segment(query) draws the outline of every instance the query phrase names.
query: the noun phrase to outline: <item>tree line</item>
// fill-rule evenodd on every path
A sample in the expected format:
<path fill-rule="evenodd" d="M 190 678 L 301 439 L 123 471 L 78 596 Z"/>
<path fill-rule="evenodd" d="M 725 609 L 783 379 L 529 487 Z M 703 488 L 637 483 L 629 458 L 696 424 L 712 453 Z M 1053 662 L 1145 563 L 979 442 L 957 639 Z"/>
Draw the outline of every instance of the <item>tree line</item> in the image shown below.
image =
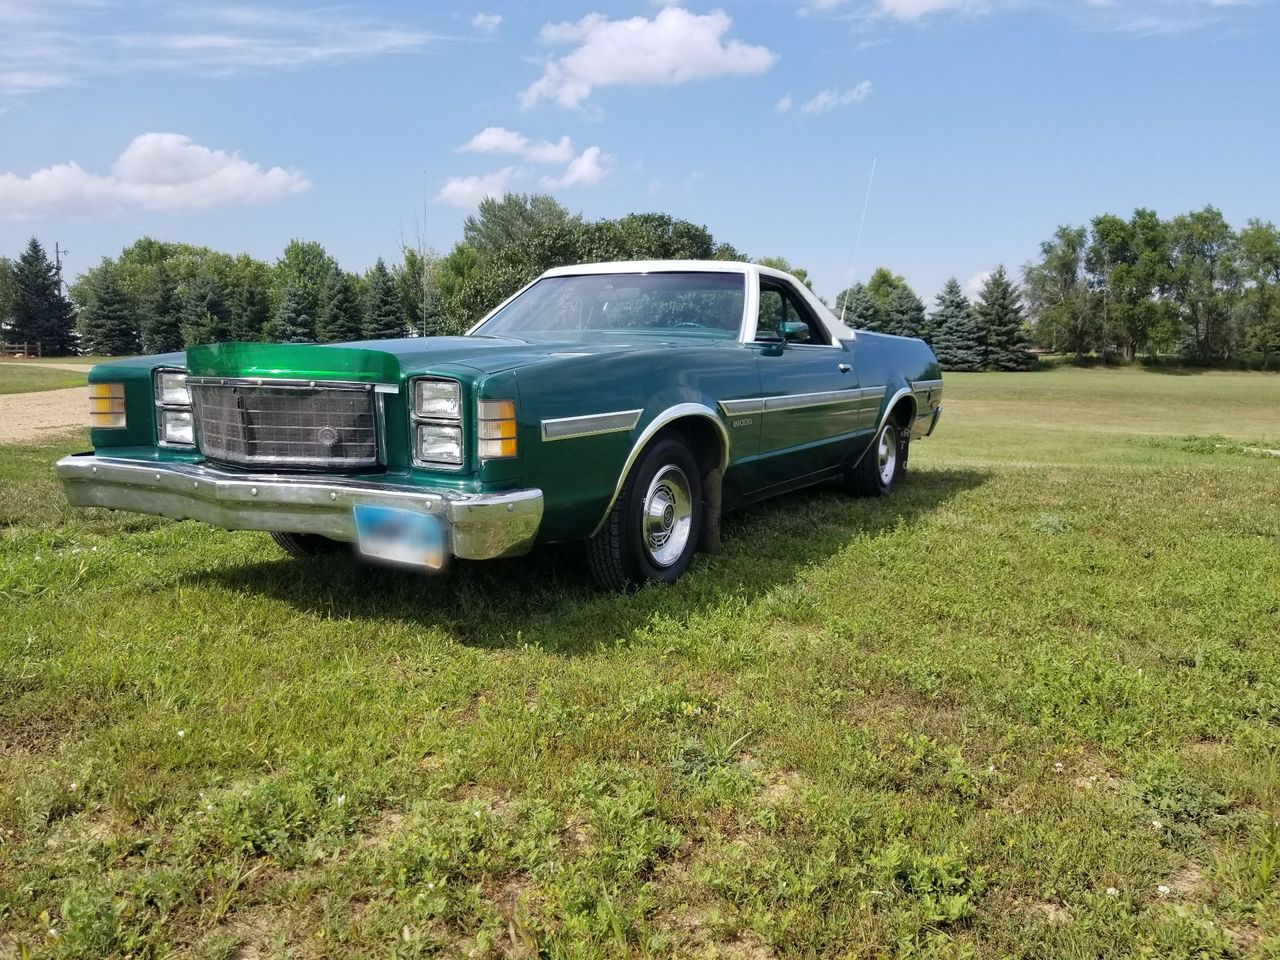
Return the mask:
<path fill-rule="evenodd" d="M 35 238 L 15 262 L 0 258 L 0 338 L 40 344 L 47 355 L 78 352 L 106 355 L 169 351 L 220 340 L 324 342 L 463 332 L 478 318 L 546 269 L 579 262 L 646 259 L 749 259 L 741 250 L 714 237 L 706 227 L 659 213 L 632 214 L 618 219 L 584 220 L 548 196 L 511 194 L 484 200 L 464 224 L 462 239 L 443 257 L 422 246 L 404 245 L 394 263 L 380 259 L 365 273 L 347 273 L 317 242 L 293 240 L 274 263 L 186 244 L 144 238 L 80 275 L 64 297 L 56 268 Z M 926 339 L 946 370 L 1021 370 L 1036 364 L 1033 348 L 1112 360 L 1174 356 L 1188 362 L 1271 365 L 1280 349 L 1280 236 L 1273 224 L 1252 220 L 1237 234 L 1213 207 L 1165 221 L 1146 209 L 1125 220 L 1109 215 L 1094 218 L 1089 227 L 1060 227 L 1023 271 L 1021 286 L 1001 266 L 988 275 L 973 303 L 953 277 L 927 306 L 902 277 L 883 267 L 838 295 L 832 309 L 852 327 Z M 765 257 L 756 262 L 786 270 L 808 283 L 807 273 L 783 259 Z"/>
<path fill-rule="evenodd" d="M 1041 245 L 1039 257 L 1024 269 L 1024 285 L 1036 340 L 1044 349 L 1107 361 L 1170 358 L 1191 364 L 1255 366 L 1270 370 L 1280 352 L 1280 232 L 1273 223 L 1251 218 L 1243 229 L 1235 231 L 1216 208 L 1210 206 L 1166 220 L 1142 207 L 1126 219 L 1108 213 L 1093 218 L 1088 226 L 1061 226 Z"/>
<path fill-rule="evenodd" d="M 970 301 L 956 278 L 949 279 L 935 299 L 934 309 L 927 313 L 925 304 L 905 280 L 885 267 L 877 268 L 866 284 L 856 284 L 838 294 L 833 310 L 846 324 L 854 328 L 923 339 L 931 345 L 944 371 L 1027 370 L 1036 365 L 1021 293 L 1002 265 L 987 276 L 975 303 Z"/>

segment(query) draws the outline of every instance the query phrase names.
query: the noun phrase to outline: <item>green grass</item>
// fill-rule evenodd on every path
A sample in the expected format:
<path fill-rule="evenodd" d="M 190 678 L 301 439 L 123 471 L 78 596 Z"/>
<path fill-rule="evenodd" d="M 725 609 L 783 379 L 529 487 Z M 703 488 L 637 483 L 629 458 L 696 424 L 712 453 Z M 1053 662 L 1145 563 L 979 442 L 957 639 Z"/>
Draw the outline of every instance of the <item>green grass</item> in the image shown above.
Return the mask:
<path fill-rule="evenodd" d="M 75 371 L 61 371 L 45 367 L 21 366 L 16 363 L 0 363 L 0 395 L 60 389 L 86 385 L 88 375 Z"/>
<path fill-rule="evenodd" d="M 63 507 L 49 465 L 84 438 L 0 451 L 0 956 L 275 956 L 1280 957 L 1280 459 L 1256 451 L 1280 447 L 1280 377 L 1061 370 L 1032 374 L 949 376 L 941 432 L 914 448 L 909 482 L 888 502 L 855 501 L 826 488 L 728 517 L 724 553 L 702 559 L 678 585 L 621 597 L 596 593 L 570 550 L 548 550 L 520 560 L 459 566 L 436 580 L 337 562 L 291 562 L 264 536 Z"/>
<path fill-rule="evenodd" d="M 32 363 L 77 364 L 92 365 L 116 360 L 125 359 L 125 357 L 90 355 L 82 356 L 73 356 L 30 358 Z M 15 362 L 24 362 L 22 359 Z"/>

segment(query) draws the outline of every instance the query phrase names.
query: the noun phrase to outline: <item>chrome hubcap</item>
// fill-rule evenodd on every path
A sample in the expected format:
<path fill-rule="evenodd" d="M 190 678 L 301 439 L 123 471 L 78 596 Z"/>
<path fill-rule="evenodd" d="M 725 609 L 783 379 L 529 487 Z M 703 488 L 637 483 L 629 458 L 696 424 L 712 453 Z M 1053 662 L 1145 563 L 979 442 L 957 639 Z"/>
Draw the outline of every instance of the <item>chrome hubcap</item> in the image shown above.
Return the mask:
<path fill-rule="evenodd" d="M 689 541 L 692 529 L 693 503 L 690 485 L 685 473 L 676 465 L 667 465 L 659 470 L 651 482 L 645 497 L 642 521 L 645 550 L 654 566 L 667 567 L 676 562 L 683 553 Z"/>
<path fill-rule="evenodd" d="M 886 424 L 880 435 L 877 453 L 878 471 L 881 484 L 887 486 L 893 481 L 898 453 L 897 435 L 896 430 L 892 424 Z"/>

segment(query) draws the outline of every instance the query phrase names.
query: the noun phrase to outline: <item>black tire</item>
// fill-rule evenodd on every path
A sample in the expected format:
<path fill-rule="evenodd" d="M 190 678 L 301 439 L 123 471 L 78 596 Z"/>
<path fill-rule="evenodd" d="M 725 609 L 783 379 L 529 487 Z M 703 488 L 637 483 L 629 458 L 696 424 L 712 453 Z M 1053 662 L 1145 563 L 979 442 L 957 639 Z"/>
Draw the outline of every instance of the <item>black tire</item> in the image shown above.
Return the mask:
<path fill-rule="evenodd" d="M 633 466 L 602 529 L 586 542 L 586 557 L 593 577 L 605 589 L 621 590 L 650 581 L 672 584 L 684 573 L 696 552 L 703 521 L 702 484 L 695 458 L 683 441 L 671 436 L 660 438 L 645 450 Z M 688 524 L 683 521 L 684 497 L 688 497 Z M 646 519 L 646 499 L 654 512 Z"/>
<path fill-rule="evenodd" d="M 904 474 L 909 441 L 896 419 L 890 416 L 886 421 L 858 463 L 849 470 L 846 476 L 846 485 L 850 493 L 860 496 L 886 496 L 892 493 Z"/>
<path fill-rule="evenodd" d="M 293 557 L 304 559 L 338 552 L 347 548 L 347 545 L 322 535 L 284 532 L 270 532 L 270 536 L 278 546 Z"/>

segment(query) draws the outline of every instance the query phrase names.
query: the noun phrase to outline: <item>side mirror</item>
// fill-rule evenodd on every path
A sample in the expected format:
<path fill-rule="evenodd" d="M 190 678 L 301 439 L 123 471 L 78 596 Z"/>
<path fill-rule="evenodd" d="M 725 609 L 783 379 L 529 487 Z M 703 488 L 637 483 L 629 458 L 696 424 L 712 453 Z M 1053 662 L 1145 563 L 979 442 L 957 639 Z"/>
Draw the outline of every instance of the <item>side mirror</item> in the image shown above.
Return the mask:
<path fill-rule="evenodd" d="M 783 322 L 780 326 L 780 332 L 784 340 L 789 343 L 804 343 L 809 341 L 810 337 L 810 333 L 808 325 L 802 322 Z"/>

